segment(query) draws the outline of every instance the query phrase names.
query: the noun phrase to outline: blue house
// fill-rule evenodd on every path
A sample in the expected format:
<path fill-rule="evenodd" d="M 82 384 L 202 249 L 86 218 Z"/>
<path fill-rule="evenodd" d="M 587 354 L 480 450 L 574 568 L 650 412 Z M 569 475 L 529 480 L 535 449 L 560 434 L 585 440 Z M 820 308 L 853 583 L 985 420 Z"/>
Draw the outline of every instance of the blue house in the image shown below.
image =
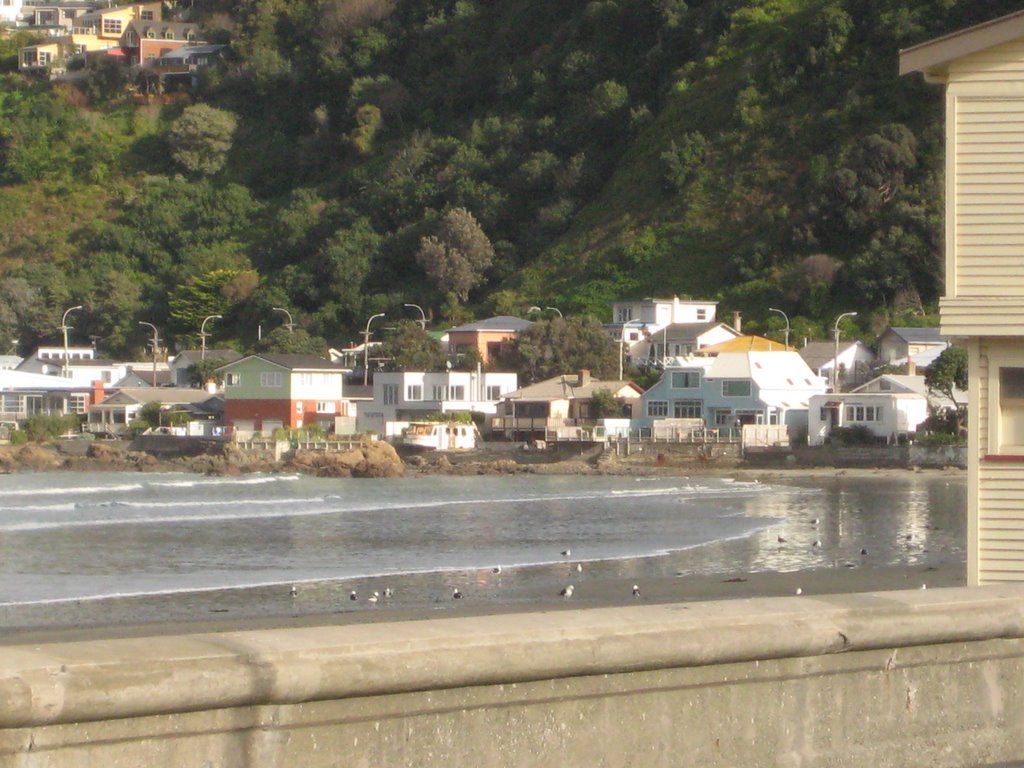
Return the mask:
<path fill-rule="evenodd" d="M 742 424 L 785 425 L 790 433 L 807 430 L 808 400 L 812 395 L 825 393 L 827 382 L 811 370 L 796 351 L 743 351 L 721 353 L 716 356 L 693 356 L 679 359 L 677 365 L 666 368 L 661 379 L 642 396 L 641 426 L 653 428 L 666 420 L 702 420 L 705 428 L 716 429 L 724 436 L 735 436 Z"/>

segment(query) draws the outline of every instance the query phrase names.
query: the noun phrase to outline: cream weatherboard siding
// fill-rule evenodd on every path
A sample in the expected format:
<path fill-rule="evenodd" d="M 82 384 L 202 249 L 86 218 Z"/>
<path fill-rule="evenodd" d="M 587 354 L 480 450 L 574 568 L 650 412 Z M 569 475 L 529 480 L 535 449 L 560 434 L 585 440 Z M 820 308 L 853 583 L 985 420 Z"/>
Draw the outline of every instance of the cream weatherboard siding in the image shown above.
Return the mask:
<path fill-rule="evenodd" d="M 1022 11 L 901 51 L 901 72 L 921 72 L 931 82 L 946 84 L 945 295 L 940 303 L 941 334 L 956 338 L 967 348 L 969 363 L 968 559 L 967 578 L 970 585 L 1024 580 L 1024 352 L 1024 15 Z"/>

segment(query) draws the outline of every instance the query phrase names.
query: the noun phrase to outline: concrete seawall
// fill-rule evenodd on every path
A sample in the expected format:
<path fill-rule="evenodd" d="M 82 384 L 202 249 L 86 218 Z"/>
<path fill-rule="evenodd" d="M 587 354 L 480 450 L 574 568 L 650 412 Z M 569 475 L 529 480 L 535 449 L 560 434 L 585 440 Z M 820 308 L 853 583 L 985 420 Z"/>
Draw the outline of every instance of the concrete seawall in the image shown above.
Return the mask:
<path fill-rule="evenodd" d="M 0 647 L 0 766 L 190 766 L 220 768 L 251 766 L 838 766 L 946 766 L 1011 764 L 1024 756 L 1024 587 L 992 587 L 711 602 L 412 621 L 26 645 Z"/>

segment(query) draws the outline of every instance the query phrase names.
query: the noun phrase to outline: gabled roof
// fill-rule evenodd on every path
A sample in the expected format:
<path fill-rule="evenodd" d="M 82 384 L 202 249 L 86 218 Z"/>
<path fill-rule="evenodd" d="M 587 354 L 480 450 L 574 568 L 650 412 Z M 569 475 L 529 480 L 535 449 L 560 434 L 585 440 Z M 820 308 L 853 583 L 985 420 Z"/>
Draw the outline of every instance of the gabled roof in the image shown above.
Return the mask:
<path fill-rule="evenodd" d="M 202 403 L 211 398 L 210 392 L 200 389 L 161 387 L 147 387 L 143 388 L 126 388 L 118 390 L 101 401 L 100 405 L 144 404 L 151 402 L 159 402 L 165 404 Z"/>
<path fill-rule="evenodd" d="M 948 339 L 942 336 L 938 327 L 890 327 L 883 333 L 880 338 L 891 333 L 907 343 L 922 344 L 926 343 L 931 344 L 946 344 Z"/>
<path fill-rule="evenodd" d="M 348 370 L 339 364 L 333 363 L 326 359 L 317 355 L 309 354 L 269 354 L 261 353 L 246 356 L 219 367 L 218 371 L 226 370 L 253 359 L 263 360 L 275 366 L 289 370 L 323 371 L 330 372 L 344 372 Z"/>
<path fill-rule="evenodd" d="M 532 326 L 532 321 L 513 316 L 501 315 L 462 325 L 449 329 L 448 333 L 457 332 L 521 332 Z"/>
<path fill-rule="evenodd" d="M 208 348 L 205 354 L 206 358 L 210 360 L 220 359 L 226 364 L 240 359 L 244 356 L 239 352 L 233 349 L 227 348 L 218 348 L 212 349 Z M 183 364 L 190 365 L 202 361 L 202 350 L 186 350 L 181 352 L 173 359 L 173 364 L 178 368 Z"/>
<path fill-rule="evenodd" d="M 9 369 L 0 369 L 0 391 L 8 392 L 19 391 L 89 391 L 89 386 L 74 382 L 69 378 Z"/>
<path fill-rule="evenodd" d="M 883 374 L 849 391 L 860 394 L 869 393 L 889 394 L 896 393 L 913 394 L 926 398 L 933 407 L 953 407 L 954 403 L 944 395 L 930 390 L 925 382 L 925 377 L 920 375 Z M 959 390 L 954 390 L 954 394 L 960 404 L 966 404 L 968 397 L 967 392 Z M 892 389 L 886 390 L 880 390 L 880 383 L 884 381 L 888 383 Z"/>
<path fill-rule="evenodd" d="M 799 350 L 799 354 L 812 369 L 817 370 L 831 362 L 836 355 L 834 342 L 825 342 L 810 342 Z M 840 357 L 847 350 L 858 345 L 867 349 L 860 341 L 841 341 L 838 348 Z"/>
<path fill-rule="evenodd" d="M 916 72 L 921 72 L 931 77 L 942 77 L 950 62 L 992 47 L 1024 38 L 1024 11 L 1018 11 L 999 18 L 922 43 L 900 51 L 900 75 Z"/>
<path fill-rule="evenodd" d="M 504 399 L 526 400 L 590 399 L 597 390 L 606 389 L 615 394 L 626 388 L 631 388 L 639 395 L 643 393 L 642 389 L 632 381 L 625 380 L 613 381 L 606 381 L 591 378 L 587 384 L 581 385 L 577 374 L 569 374 L 554 377 L 505 394 Z"/>

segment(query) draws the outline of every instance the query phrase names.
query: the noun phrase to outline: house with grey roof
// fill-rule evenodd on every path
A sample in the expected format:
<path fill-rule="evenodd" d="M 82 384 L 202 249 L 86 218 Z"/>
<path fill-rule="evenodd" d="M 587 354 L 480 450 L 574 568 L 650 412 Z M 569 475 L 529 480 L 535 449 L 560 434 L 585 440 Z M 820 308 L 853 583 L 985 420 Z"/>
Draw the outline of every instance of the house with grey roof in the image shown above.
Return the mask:
<path fill-rule="evenodd" d="M 486 364 L 500 354 L 504 345 L 532 326 L 532 321 L 513 316 L 501 315 L 458 326 L 448 330 L 449 356 L 454 363 L 470 350 L 476 350 L 482 363 Z"/>
<path fill-rule="evenodd" d="M 856 386 L 868 380 L 875 362 L 876 356 L 874 352 L 860 341 L 844 341 L 840 340 L 837 355 L 835 342 L 808 342 L 799 351 L 800 356 L 815 373 L 831 381 L 833 369 L 836 373 L 836 388 L 840 390 Z"/>
<path fill-rule="evenodd" d="M 898 366 L 906 366 L 910 375 L 914 374 L 916 370 L 925 368 L 949 346 L 948 339 L 942 335 L 938 327 L 894 327 L 890 326 L 877 338 L 878 362 L 885 365 Z"/>

